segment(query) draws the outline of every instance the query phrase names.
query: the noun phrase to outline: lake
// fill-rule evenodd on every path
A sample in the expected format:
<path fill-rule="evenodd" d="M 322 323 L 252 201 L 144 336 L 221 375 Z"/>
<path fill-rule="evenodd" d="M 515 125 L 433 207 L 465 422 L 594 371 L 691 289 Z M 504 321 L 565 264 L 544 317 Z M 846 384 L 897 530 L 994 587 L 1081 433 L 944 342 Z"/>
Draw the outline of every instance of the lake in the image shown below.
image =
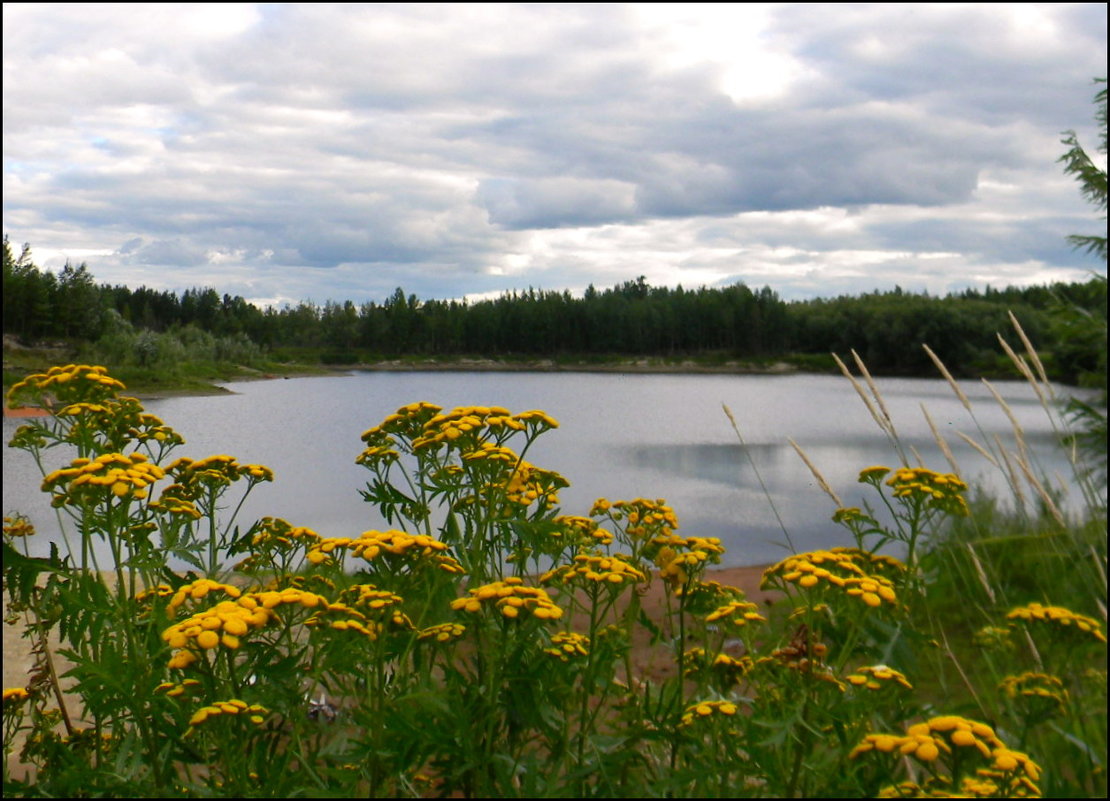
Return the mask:
<path fill-rule="evenodd" d="M 270 514 L 313 529 L 323 536 L 353 536 L 367 529 L 386 527 L 382 518 L 357 495 L 371 474 L 353 462 L 362 449 L 360 434 L 406 403 L 423 399 L 448 409 L 460 405 L 501 405 L 515 412 L 541 408 L 560 422 L 559 428 L 541 437 L 528 453 L 529 462 L 562 473 L 572 484 L 560 494 L 564 514 L 586 514 L 595 499 L 665 498 L 676 511 L 684 535 L 720 537 L 727 549 L 723 565 L 765 564 L 785 557 L 787 538 L 797 550 L 852 544 L 846 532 L 829 520 L 835 507 L 786 440 L 799 443 L 847 505 L 860 505 L 865 496 L 855 476 L 872 464 L 897 464 L 897 455 L 846 378 L 809 375 L 690 375 L 552 372 L 356 372 L 351 375 L 230 383 L 228 395 L 150 400 L 144 405 L 187 439 L 174 454 L 198 458 L 225 452 L 245 463 L 261 463 L 274 469 L 276 481 L 256 488 L 239 518 L 245 528 L 256 518 Z M 923 404 L 954 451 L 964 477 L 1008 497 L 999 472 L 955 435 L 961 431 L 981 442 L 995 437 L 1014 450 L 1013 425 L 980 382 L 960 382 L 974 406 L 974 420 L 942 379 L 876 379 L 904 445 L 915 447 L 930 468 L 949 471 L 922 413 Z M 1037 467 L 1055 483 L 1067 487 L 1071 473 L 1045 413 L 1027 383 L 1001 382 L 995 384 L 1022 428 Z M 17 510 L 30 515 L 41 534 L 31 539 L 33 553 L 44 554 L 58 530 L 33 461 L 24 453 L 6 449 L 3 466 L 5 515 Z M 63 466 L 73 455 L 49 450 L 47 470 Z M 742 446 L 721 407 L 728 404 L 744 437 Z M 4 419 L 5 444 L 23 420 Z"/>

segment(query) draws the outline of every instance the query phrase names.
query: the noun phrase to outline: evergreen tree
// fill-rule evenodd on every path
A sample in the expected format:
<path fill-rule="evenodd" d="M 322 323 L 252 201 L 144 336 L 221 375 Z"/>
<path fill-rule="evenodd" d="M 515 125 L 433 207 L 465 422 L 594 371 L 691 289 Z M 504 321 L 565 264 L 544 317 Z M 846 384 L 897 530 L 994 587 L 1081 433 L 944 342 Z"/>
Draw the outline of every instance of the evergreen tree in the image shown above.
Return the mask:
<path fill-rule="evenodd" d="M 1103 213 L 1103 221 L 1107 207 L 1107 171 L 1098 167 L 1080 144 L 1074 131 L 1066 131 L 1062 143 L 1070 149 L 1057 160 L 1065 165 L 1064 172 L 1075 177 L 1079 183 L 1083 196 Z M 1087 251 L 1100 257 L 1105 262 L 1107 258 L 1107 236 L 1072 235 L 1067 238 L 1076 247 Z M 1104 87 L 1094 98 L 1097 108 L 1095 117 L 1100 127 L 1098 152 L 1107 155 L 1107 91 Z M 1096 83 L 1105 83 L 1107 79 L 1096 79 Z"/>

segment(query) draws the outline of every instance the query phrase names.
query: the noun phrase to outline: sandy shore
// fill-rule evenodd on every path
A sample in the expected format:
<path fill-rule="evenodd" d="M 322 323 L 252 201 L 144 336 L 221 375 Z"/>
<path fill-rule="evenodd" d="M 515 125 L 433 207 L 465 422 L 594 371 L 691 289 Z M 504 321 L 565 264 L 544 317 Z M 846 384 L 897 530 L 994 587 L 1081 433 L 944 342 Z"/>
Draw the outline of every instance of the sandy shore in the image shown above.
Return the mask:
<path fill-rule="evenodd" d="M 500 361 L 489 359 L 464 359 L 454 359 L 418 361 L 389 360 L 350 366 L 342 369 L 359 370 L 413 372 L 426 371 L 471 372 L 576 372 L 609 373 L 666 374 L 784 374 L 798 372 L 798 368 L 785 362 L 777 362 L 767 365 L 759 365 L 737 361 L 728 361 L 718 364 L 704 364 L 689 360 L 674 362 L 665 362 L 652 359 L 639 359 L 605 363 L 558 363 L 549 359 L 542 359 L 514 362 Z"/>
<path fill-rule="evenodd" d="M 43 409 L 35 407 L 19 407 L 12 410 L 5 402 L 2 415 L 6 418 L 18 418 L 39 417 L 48 416 L 50 413 Z"/>

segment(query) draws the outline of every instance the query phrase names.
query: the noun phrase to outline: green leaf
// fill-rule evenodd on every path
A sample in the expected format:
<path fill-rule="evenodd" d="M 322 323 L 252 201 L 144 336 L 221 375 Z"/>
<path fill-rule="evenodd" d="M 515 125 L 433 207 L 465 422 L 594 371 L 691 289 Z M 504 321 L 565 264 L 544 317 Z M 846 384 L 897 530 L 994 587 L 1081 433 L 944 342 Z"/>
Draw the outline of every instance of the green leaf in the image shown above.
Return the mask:
<path fill-rule="evenodd" d="M 51 542 L 51 555 L 47 558 L 25 556 L 5 541 L 3 547 L 4 582 L 8 586 L 10 598 L 22 604 L 29 604 L 39 576 L 44 573 L 68 575 L 70 569 L 65 560 L 60 558 L 55 544 Z"/>

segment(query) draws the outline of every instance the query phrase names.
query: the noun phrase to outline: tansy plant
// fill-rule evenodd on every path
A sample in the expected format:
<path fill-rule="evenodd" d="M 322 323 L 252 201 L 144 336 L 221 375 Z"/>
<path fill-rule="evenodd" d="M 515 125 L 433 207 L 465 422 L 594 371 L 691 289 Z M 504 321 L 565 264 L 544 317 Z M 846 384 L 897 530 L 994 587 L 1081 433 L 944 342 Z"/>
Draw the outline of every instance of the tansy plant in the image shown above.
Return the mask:
<path fill-rule="evenodd" d="M 913 566 L 875 551 L 892 538 L 914 547 L 943 516 L 963 514 L 961 481 L 920 469 L 865 473 L 865 481 L 888 493 L 897 525 L 883 530 L 864 512 L 837 513 L 858 534 L 857 546 L 792 555 L 765 571 L 765 591 L 780 600 L 771 610 L 705 574 L 725 554 L 721 541 L 686 533 L 664 499 L 598 500 L 586 514 L 564 513 L 558 502 L 567 479 L 527 460 L 534 442 L 559 424 L 545 412 L 474 406 L 448 410 L 427 402 L 407 404 L 364 433 L 356 461 L 370 473 L 362 494 L 388 521 L 384 530 L 326 532 L 272 517 L 236 524 L 244 496 L 275 478 L 268 469 L 227 456 L 179 457 L 184 438 L 153 416 L 100 366 L 70 365 L 30 377 L 11 388 L 10 404 L 36 404 L 54 413 L 21 426 L 11 444 L 32 453 L 64 528 L 66 542 L 48 558 L 30 558 L 24 545 L 32 523 L 14 514 L 5 519 L 5 586 L 11 612 L 29 635 L 36 664 L 25 686 L 4 691 L 5 748 L 21 769 L 5 778 L 6 795 L 302 797 L 306 796 L 831 796 L 956 791 L 983 795 L 1036 794 L 1042 767 L 985 724 L 933 715 L 917 690 L 922 667 L 890 644 L 920 596 L 905 592 Z M 1075 700 L 1052 676 L 1029 673 L 999 686 L 1012 703 L 1062 719 Z M 1017 626 L 1065 625 L 1063 615 L 1029 607 L 1009 619 Z M 44 463 L 55 443 L 72 444 L 78 456 L 55 468 Z M 1065 624 L 1095 642 L 1102 629 L 1075 615 Z"/>

